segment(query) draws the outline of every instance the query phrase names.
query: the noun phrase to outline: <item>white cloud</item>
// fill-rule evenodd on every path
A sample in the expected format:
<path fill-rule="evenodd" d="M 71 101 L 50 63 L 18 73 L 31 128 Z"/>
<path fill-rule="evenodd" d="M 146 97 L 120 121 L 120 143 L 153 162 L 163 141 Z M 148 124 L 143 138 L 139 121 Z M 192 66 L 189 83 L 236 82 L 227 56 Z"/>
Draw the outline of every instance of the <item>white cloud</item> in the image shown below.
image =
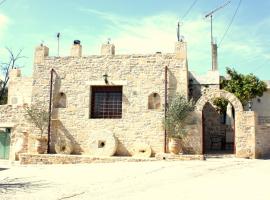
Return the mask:
<path fill-rule="evenodd" d="M 79 9 L 82 11 L 89 14 L 106 21 L 104 24 L 107 26 L 106 31 L 99 36 L 99 42 L 104 42 L 108 37 L 112 37 L 112 41 L 116 46 L 116 50 L 118 54 L 139 53 L 153 53 L 157 51 L 166 52 L 173 52 L 176 39 L 176 24 L 178 20 L 178 16 L 173 13 L 164 13 L 156 15 L 137 18 L 129 18 L 110 13 L 89 9 Z M 268 46 L 264 44 L 262 36 L 258 36 L 254 37 L 251 33 L 255 30 L 259 30 L 270 22 L 270 18 L 258 24 L 256 27 L 251 27 L 245 24 L 237 25 L 238 24 L 233 24 L 224 41 L 219 49 L 220 66 L 223 70 L 227 65 L 236 67 L 243 70 L 245 62 L 257 62 L 263 60 L 269 60 Z M 210 26 L 210 22 L 203 19 L 201 15 L 199 15 L 189 19 L 182 25 L 181 30 L 188 44 L 188 53 L 190 68 L 199 72 L 199 73 L 207 71 L 211 68 Z M 228 19 L 219 19 L 214 22 L 214 36 L 219 36 L 217 43 L 219 42 L 228 24 Z"/>
<path fill-rule="evenodd" d="M 9 22 L 9 18 L 6 16 L 2 14 L 0 14 L 0 38 L 1 40 L 5 32 Z"/>

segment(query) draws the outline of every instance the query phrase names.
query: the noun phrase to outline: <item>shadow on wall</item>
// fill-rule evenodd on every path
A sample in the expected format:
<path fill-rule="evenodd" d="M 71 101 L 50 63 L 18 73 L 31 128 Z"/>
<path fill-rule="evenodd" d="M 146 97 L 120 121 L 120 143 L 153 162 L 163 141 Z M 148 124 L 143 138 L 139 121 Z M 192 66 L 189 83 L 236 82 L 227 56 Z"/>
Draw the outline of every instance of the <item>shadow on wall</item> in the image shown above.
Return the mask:
<path fill-rule="evenodd" d="M 127 149 L 123 143 L 117 138 L 119 137 L 116 137 L 118 143 L 116 151 L 115 156 L 131 156 L 131 154 Z"/>
<path fill-rule="evenodd" d="M 173 72 L 169 69 L 168 70 L 168 98 L 169 102 L 171 101 L 172 97 L 174 97 L 176 94 L 177 84 L 177 80 Z"/>
<path fill-rule="evenodd" d="M 83 150 L 80 145 L 75 139 L 71 133 L 65 127 L 62 122 L 58 120 L 56 125 L 54 126 L 53 127 L 54 130 L 53 131 L 54 134 L 52 134 L 52 141 L 53 145 L 51 147 L 51 151 L 52 149 L 55 154 L 55 149 L 54 145 L 57 141 L 57 140 L 61 138 L 62 139 L 67 139 L 71 141 L 73 145 L 73 149 L 74 149 L 72 153 L 75 154 L 82 154 L 83 152 Z"/>

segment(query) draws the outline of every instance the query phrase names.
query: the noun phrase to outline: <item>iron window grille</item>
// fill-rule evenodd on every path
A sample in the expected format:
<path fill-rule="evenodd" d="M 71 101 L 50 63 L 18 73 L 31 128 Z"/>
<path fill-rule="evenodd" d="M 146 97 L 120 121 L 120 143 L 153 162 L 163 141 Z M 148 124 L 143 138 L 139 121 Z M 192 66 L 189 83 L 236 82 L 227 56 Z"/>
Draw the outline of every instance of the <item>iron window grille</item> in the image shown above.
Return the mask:
<path fill-rule="evenodd" d="M 91 118 L 111 118 L 109 119 L 117 118 L 121 118 L 122 116 L 122 86 L 104 86 L 106 87 L 100 86 L 94 86 L 90 89 L 92 89 L 91 102 Z"/>

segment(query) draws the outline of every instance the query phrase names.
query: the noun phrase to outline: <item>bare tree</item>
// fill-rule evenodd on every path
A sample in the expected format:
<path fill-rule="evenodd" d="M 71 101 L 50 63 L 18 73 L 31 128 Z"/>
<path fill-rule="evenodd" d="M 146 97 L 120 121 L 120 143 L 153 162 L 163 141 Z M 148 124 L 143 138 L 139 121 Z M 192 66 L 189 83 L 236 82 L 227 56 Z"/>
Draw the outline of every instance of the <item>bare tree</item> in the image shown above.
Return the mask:
<path fill-rule="evenodd" d="M 1 63 L 0 65 L 0 69 L 2 72 L 3 76 L 3 80 L 0 80 L 0 104 L 4 104 L 6 100 L 7 90 L 7 86 L 9 79 L 9 71 L 12 69 L 16 68 L 16 62 L 20 59 L 24 57 L 22 55 L 21 57 L 22 49 L 21 49 L 15 54 L 10 48 L 6 48 L 9 53 L 9 61 L 6 63 Z"/>

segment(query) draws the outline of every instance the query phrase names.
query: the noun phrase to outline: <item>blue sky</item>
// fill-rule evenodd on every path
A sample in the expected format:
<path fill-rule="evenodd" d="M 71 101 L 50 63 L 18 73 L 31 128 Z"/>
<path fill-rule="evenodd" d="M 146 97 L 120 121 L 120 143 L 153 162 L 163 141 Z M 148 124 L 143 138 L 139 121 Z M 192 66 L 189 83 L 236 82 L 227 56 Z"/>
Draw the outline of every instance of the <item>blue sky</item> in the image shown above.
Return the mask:
<path fill-rule="evenodd" d="M 194 7 L 184 19 L 181 19 L 194 0 L 138 0 L 134 1 L 120 0 L 101 0 L 97 1 L 80 0 L 7 0 L 0 7 L 0 59 L 4 62 L 7 58 L 5 47 L 9 47 L 16 51 L 22 47 L 25 58 L 20 60 L 18 65 L 23 67 L 23 74 L 31 75 L 33 60 L 34 48 L 42 42 L 50 48 L 50 56 L 57 56 L 57 43 L 56 36 L 57 32 L 61 32 L 60 51 L 61 56 L 69 55 L 70 50 L 73 40 L 77 39 L 81 40 L 83 47 L 83 55 L 99 54 L 101 44 L 107 41 L 109 37 L 116 46 L 116 54 L 143 53 L 152 53 L 159 51 L 166 53 L 173 52 L 176 39 L 176 26 L 178 19 L 182 21 L 181 32 L 188 44 L 189 69 L 200 74 L 204 73 L 211 68 L 210 46 L 210 21 L 203 18 L 206 13 L 224 3 L 224 0 L 198 0 Z M 224 74 L 226 66 L 233 67 L 241 73 L 253 73 L 264 80 L 270 79 L 270 54 L 269 50 L 270 42 L 270 16 L 269 12 L 270 6 L 270 0 L 243 0 L 239 10 L 230 30 L 218 49 L 219 53 L 219 70 Z M 230 5 L 216 13 L 214 17 L 214 36 L 218 45 L 227 26 L 231 19 L 239 0 L 231 0 Z"/>

